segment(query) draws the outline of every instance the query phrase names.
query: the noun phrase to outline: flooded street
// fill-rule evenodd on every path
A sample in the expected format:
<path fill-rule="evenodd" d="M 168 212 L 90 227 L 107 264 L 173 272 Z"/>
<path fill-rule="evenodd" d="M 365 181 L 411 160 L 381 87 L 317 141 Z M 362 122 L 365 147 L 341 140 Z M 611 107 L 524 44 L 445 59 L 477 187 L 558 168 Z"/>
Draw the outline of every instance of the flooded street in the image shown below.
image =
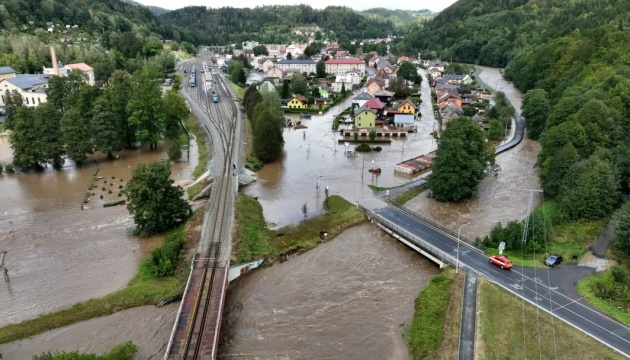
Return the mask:
<path fill-rule="evenodd" d="M 323 193 L 315 191 L 318 178 L 322 188 L 329 187 L 330 194 L 338 194 L 353 202 L 373 196 L 372 191 L 367 185 L 389 187 L 404 184 L 415 177 L 394 172 L 394 165 L 409 158 L 427 153 L 437 148 L 431 135 L 435 123 L 428 82 L 424 80 L 422 86 L 421 118 L 416 122 L 417 133 L 408 134 L 408 138 L 404 140 L 394 140 L 391 145 L 378 145 L 384 149 L 380 152 L 358 153 L 354 158 L 344 155 L 344 144 L 337 144 L 339 134 L 330 130 L 334 117 L 352 104 L 352 98 L 360 92 L 356 92 L 343 103 L 330 109 L 326 114 L 313 116 L 310 120 L 301 120 L 309 129 L 301 130 L 285 129 L 284 158 L 266 166 L 258 172 L 258 181 L 250 185 L 243 190 L 248 195 L 257 196 L 265 211 L 265 217 L 269 222 L 282 226 L 300 221 L 304 216 L 301 209 L 306 204 L 309 217 L 320 213 Z M 368 169 L 372 166 L 372 162 L 383 170 L 380 175 L 371 174 Z M 287 115 L 298 120 L 298 115 Z"/>
<path fill-rule="evenodd" d="M 48 170 L 38 173 L 0 175 L 0 186 L 3 192 L 3 200 L 0 204 L 0 250 L 7 251 L 5 264 L 9 271 L 10 284 L 0 284 L 0 301 L 3 305 L 0 314 L 0 326 L 21 321 L 95 297 L 103 296 L 125 286 L 136 273 L 140 258 L 163 240 L 160 236 L 149 239 L 137 239 L 130 234 L 134 226 L 125 206 L 103 208 L 104 202 L 123 198 L 119 193 L 130 178 L 132 168 L 138 163 L 160 161 L 166 158 L 166 146 L 161 146 L 157 151 L 137 150 L 120 152 L 120 159 L 110 161 L 102 159 L 77 169 L 69 165 L 60 171 Z M 188 179 L 197 162 L 196 151 L 191 151 L 191 162 L 182 162 L 171 165 L 172 177 L 175 181 Z M 82 200 L 92 174 L 97 167 L 103 179 L 96 181 L 87 210 L 81 210 Z M 1 136 L 0 141 L 0 162 L 10 163 L 12 152 L 6 136 Z"/>
<path fill-rule="evenodd" d="M 497 222 L 505 223 L 511 220 L 522 219 L 526 216 L 528 198 L 530 194 L 522 189 L 540 189 L 538 174 L 538 169 L 534 167 L 541 145 L 535 141 L 525 139 L 518 146 L 498 156 L 496 160 L 502 169 L 497 177 L 487 177 L 480 183 L 477 193 L 474 197 L 455 203 L 441 203 L 429 198 L 425 192 L 404 205 L 410 209 L 451 229 L 457 229 L 465 223 L 470 222 L 468 226 L 462 228 L 461 234 L 471 239 L 485 236 Z M 478 76 L 491 87 L 496 87 L 505 93 L 514 107 L 519 111 L 522 104 L 522 94 L 513 85 L 502 78 L 498 69 L 481 67 L 482 71 Z M 534 206 L 540 204 L 542 199 L 537 193 L 534 197 Z"/>
<path fill-rule="evenodd" d="M 333 240 L 297 257 L 250 274 L 234 283 L 228 292 L 219 351 L 219 359 L 408 359 L 409 355 L 402 334 L 401 324 L 408 324 L 413 314 L 413 303 L 415 298 L 433 276 L 439 272 L 437 266 L 387 235 L 373 225 L 365 224 L 347 230 Z"/>

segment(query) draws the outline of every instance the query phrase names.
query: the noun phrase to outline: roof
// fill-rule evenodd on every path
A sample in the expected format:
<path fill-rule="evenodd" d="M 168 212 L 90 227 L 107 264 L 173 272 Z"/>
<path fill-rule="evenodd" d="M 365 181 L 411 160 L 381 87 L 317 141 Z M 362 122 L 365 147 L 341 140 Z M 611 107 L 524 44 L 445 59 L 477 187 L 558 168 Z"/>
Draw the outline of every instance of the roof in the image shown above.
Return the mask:
<path fill-rule="evenodd" d="M 442 77 L 447 81 L 452 80 L 461 81 L 465 79 L 467 75 L 455 74 L 446 74 Z"/>
<path fill-rule="evenodd" d="M 386 106 L 377 98 L 372 98 L 363 105 L 372 109 L 382 109 Z"/>
<path fill-rule="evenodd" d="M 404 101 L 398 105 L 397 104 L 397 108 L 399 108 L 405 104 L 406 103 L 410 104 L 413 108 L 417 110 L 419 108 L 409 100 L 406 100 Z"/>
<path fill-rule="evenodd" d="M 288 60 L 284 59 L 277 62 L 278 65 L 283 64 L 295 65 L 298 64 L 314 65 L 317 63 L 313 60 L 308 59 L 306 60 L 292 60 L 294 59 Z"/>
<path fill-rule="evenodd" d="M 332 102 L 334 100 L 331 98 L 323 98 L 319 97 L 321 98 L 314 98 L 314 101 L 320 102 L 324 102 L 324 101 L 328 102 Z"/>
<path fill-rule="evenodd" d="M 13 85 L 23 90 L 27 90 L 32 88 L 36 86 L 47 84 L 50 78 L 50 75 L 43 75 L 23 74 L 19 74 L 15 77 L 6 79 L 4 79 Z"/>
<path fill-rule="evenodd" d="M 356 110 L 356 114 L 358 114 L 364 111 L 366 111 L 370 112 L 374 114 L 376 114 L 376 111 L 373 109 L 369 108 L 365 105 L 363 105 Z"/>
<path fill-rule="evenodd" d="M 379 90 L 373 95 L 376 97 L 380 97 L 378 96 L 385 97 L 392 97 L 396 94 L 395 93 L 390 91 L 384 90 Z"/>
<path fill-rule="evenodd" d="M 414 115 L 404 114 L 396 114 L 394 117 L 394 123 L 399 124 L 413 124 L 414 122 Z"/>
<path fill-rule="evenodd" d="M 372 83 L 376 83 L 380 88 L 384 88 L 385 86 L 384 82 L 382 80 L 378 79 L 371 79 L 366 83 L 366 87 L 369 87 Z"/>
<path fill-rule="evenodd" d="M 373 97 L 368 94 L 364 92 L 360 93 L 360 94 L 353 98 L 353 100 L 369 100 Z"/>
<path fill-rule="evenodd" d="M 308 101 L 308 100 L 305 96 L 301 95 L 297 94 L 299 95 L 296 95 L 292 98 L 295 98 L 301 102 L 303 103 L 307 103 Z"/>
<path fill-rule="evenodd" d="M 325 64 L 364 64 L 364 61 L 361 60 L 357 58 L 352 58 L 348 59 L 335 59 L 326 61 Z"/>
<path fill-rule="evenodd" d="M 1 66 L 0 69 L 0 74 L 7 74 L 16 73 L 16 71 L 9 66 Z"/>
<path fill-rule="evenodd" d="M 79 70 L 84 72 L 93 71 L 94 69 L 88 65 L 84 63 L 78 63 L 74 64 L 67 64 L 66 67 L 73 69 Z"/>

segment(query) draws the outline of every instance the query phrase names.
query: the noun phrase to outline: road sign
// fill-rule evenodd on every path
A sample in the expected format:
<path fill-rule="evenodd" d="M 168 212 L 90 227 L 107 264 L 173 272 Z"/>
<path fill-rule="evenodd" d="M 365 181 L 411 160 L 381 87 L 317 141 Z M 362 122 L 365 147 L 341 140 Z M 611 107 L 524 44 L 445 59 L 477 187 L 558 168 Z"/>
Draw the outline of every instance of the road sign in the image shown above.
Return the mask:
<path fill-rule="evenodd" d="M 502 253 L 505 248 L 505 242 L 500 242 L 499 247 L 498 245 L 499 254 L 503 254 Z"/>

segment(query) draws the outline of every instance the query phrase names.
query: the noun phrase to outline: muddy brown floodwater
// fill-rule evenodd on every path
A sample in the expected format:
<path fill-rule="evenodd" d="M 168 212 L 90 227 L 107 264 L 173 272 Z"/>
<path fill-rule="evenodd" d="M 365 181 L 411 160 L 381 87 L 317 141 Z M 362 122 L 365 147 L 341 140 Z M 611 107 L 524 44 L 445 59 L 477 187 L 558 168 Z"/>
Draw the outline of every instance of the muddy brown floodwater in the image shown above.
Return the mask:
<path fill-rule="evenodd" d="M 461 234 L 471 239 L 487 235 L 496 223 L 523 219 L 527 213 L 527 202 L 529 198 L 531 189 L 540 189 L 538 174 L 535 164 L 540 148 L 539 142 L 524 139 L 522 143 L 513 149 L 497 156 L 496 162 L 501 166 L 501 172 L 495 177 L 487 177 L 480 184 L 476 195 L 471 198 L 455 203 L 440 203 L 430 198 L 424 193 L 406 203 L 406 207 L 447 227 L 456 230 L 465 223 L 471 223 L 461 229 Z M 509 82 L 503 79 L 498 69 L 481 67 L 482 71 L 478 76 L 489 86 L 505 92 L 512 105 L 519 111 L 522 104 L 522 94 Z M 538 205 L 542 200 L 539 194 L 535 192 L 533 200 L 534 206 Z"/>
<path fill-rule="evenodd" d="M 229 289 L 222 328 L 218 359 L 409 359 L 408 352 L 402 334 L 402 324 L 408 324 L 413 314 L 414 299 L 439 269 L 423 257 L 388 236 L 375 226 L 365 224 L 347 230 L 335 239 L 288 261 L 254 272 L 237 281 Z"/>
<path fill-rule="evenodd" d="M 92 298 L 102 296 L 124 287 L 135 274 L 141 257 L 164 240 L 160 237 L 141 240 L 130 235 L 134 223 L 124 206 L 104 208 L 102 202 L 123 198 L 118 196 L 120 184 L 124 186 L 130 178 L 131 170 L 136 164 L 162 160 L 166 158 L 166 146 L 161 146 L 157 151 L 139 150 L 121 152 L 119 159 L 111 161 L 100 159 L 78 169 L 68 162 L 60 172 L 50 169 L 37 173 L 0 175 L 0 186 L 3 195 L 0 204 L 0 250 L 7 251 L 5 263 L 10 275 L 10 284 L 0 283 L 0 326 L 21 321 Z M 192 170 L 197 162 L 197 152 L 191 149 L 191 161 L 171 165 L 172 177 L 176 181 L 190 178 Z M 100 176 L 107 178 L 96 182 L 88 209 L 82 211 L 80 206 L 91 175 L 98 166 Z M 0 161 L 6 164 L 11 161 L 12 153 L 7 136 L 0 136 Z"/>

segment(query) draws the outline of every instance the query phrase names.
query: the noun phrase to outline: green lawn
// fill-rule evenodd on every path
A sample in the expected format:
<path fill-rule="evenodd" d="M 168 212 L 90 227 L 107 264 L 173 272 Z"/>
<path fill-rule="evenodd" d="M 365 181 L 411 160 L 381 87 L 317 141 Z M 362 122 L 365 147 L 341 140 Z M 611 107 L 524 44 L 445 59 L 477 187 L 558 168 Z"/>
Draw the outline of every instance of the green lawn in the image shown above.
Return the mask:
<path fill-rule="evenodd" d="M 236 235 L 233 244 L 233 254 L 236 259 L 237 263 L 244 263 L 269 255 L 270 249 L 266 236 L 267 232 L 262 206 L 257 200 L 250 196 L 242 194 L 239 194 L 236 201 L 235 222 L 235 231 Z"/>
<path fill-rule="evenodd" d="M 569 358 L 584 360 L 625 359 L 610 349 L 576 329 L 523 301 L 512 294 L 481 278 L 479 282 L 478 297 L 476 359 L 483 360 L 523 359 L 528 358 L 553 359 L 557 356 L 564 359 Z"/>
<path fill-rule="evenodd" d="M 244 96 L 245 90 L 243 88 L 232 82 L 230 82 L 230 84 L 236 95 L 238 99 L 242 101 Z"/>

